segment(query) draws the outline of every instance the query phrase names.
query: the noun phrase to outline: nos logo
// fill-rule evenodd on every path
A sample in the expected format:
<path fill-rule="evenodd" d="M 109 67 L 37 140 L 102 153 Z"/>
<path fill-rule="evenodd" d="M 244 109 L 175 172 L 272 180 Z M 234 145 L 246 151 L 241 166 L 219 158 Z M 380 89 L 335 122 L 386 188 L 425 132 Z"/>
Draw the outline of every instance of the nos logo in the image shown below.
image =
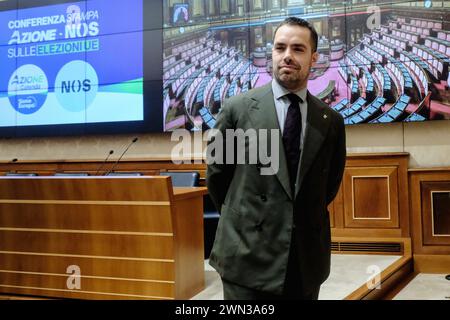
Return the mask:
<path fill-rule="evenodd" d="M 57 99 L 61 106 L 67 110 L 73 112 L 84 112 L 92 103 L 97 95 L 98 87 L 98 77 L 94 68 L 87 62 L 80 60 L 74 60 L 63 66 L 56 77 L 55 86 L 55 91 Z"/>
<path fill-rule="evenodd" d="M 72 92 L 77 93 L 82 91 L 87 92 L 91 90 L 91 80 L 87 79 L 82 80 L 84 81 L 78 80 L 73 80 L 63 81 L 62 83 L 61 92 L 64 93 L 70 93 Z"/>

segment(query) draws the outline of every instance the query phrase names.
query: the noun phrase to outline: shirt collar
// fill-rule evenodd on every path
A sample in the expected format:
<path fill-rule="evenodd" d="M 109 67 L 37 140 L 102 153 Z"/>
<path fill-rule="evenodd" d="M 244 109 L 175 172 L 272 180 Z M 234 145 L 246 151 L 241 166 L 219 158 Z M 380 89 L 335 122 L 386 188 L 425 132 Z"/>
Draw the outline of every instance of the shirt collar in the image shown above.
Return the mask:
<path fill-rule="evenodd" d="M 272 88 L 274 96 L 275 99 L 278 100 L 288 94 L 291 93 L 288 89 L 285 88 L 281 85 L 278 82 L 274 77 L 272 80 Z M 307 89 L 306 87 L 296 92 L 292 92 L 293 93 L 299 96 L 302 100 L 304 103 L 306 100 L 307 93 Z"/>

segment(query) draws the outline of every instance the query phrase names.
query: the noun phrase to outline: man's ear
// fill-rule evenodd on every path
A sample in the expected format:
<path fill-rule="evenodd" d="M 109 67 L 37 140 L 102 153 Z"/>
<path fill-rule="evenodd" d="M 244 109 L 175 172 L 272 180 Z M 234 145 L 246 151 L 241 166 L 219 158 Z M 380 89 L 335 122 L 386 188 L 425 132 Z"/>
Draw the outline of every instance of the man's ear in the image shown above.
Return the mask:
<path fill-rule="evenodd" d="M 312 61 L 311 59 L 312 63 L 312 65 L 313 67 L 318 60 L 319 58 L 319 54 L 316 50 L 312 55 Z"/>

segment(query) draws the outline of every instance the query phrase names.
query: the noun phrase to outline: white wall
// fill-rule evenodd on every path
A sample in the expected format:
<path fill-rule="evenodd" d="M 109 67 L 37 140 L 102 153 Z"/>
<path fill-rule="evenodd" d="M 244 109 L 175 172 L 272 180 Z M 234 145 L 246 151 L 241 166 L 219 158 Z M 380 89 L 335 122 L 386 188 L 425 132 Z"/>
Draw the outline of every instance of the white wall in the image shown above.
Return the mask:
<path fill-rule="evenodd" d="M 401 152 L 410 152 L 410 168 L 425 167 L 433 167 L 450 166 L 450 121 L 444 120 L 442 121 L 431 121 L 423 123 L 398 123 L 386 125 L 363 124 L 363 125 L 346 126 L 347 138 L 348 153 Z M 0 139 L 0 161 L 8 161 L 14 158 L 21 160 L 47 160 L 104 159 L 111 148 L 115 151 L 110 159 L 117 159 L 135 135 L 99 135 L 95 136 L 38 138 Z M 144 134 L 138 135 L 139 141 L 131 147 L 124 158 L 158 158 L 165 159 L 170 158 L 172 147 L 178 142 L 171 142 L 169 133 L 161 134 Z M 200 152 L 193 155 L 198 157 Z"/>
<path fill-rule="evenodd" d="M 410 155 L 409 168 L 428 167 L 437 167 L 450 166 L 450 121 L 446 120 L 440 121 L 431 121 L 420 123 L 398 123 L 386 125 L 380 125 L 366 124 L 354 126 L 347 126 L 347 144 L 348 152 L 352 153 L 393 152 L 408 152 Z"/>

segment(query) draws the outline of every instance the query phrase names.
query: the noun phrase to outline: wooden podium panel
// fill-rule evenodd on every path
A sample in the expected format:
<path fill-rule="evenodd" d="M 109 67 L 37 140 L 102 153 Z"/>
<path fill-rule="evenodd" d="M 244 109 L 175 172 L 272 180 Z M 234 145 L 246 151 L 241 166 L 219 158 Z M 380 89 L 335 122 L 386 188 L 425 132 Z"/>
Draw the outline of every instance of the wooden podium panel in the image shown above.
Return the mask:
<path fill-rule="evenodd" d="M 344 187 L 347 192 L 344 195 L 346 205 L 344 209 L 344 220 L 346 228 L 399 228 L 399 212 L 398 208 L 399 204 L 398 193 L 398 171 L 397 167 L 360 167 L 356 168 L 349 168 L 345 171 L 343 181 Z"/>
<path fill-rule="evenodd" d="M 410 226 L 408 188 L 408 173 L 407 168 L 409 155 L 404 153 L 357 154 L 348 155 L 342 182 L 340 189 L 336 197 L 329 206 L 331 217 L 332 228 L 331 232 L 332 238 L 343 237 L 376 238 L 407 238 L 410 234 Z"/>
<path fill-rule="evenodd" d="M 110 176 L 106 177 L 0 177 L 0 293 L 86 299 L 188 299 L 204 288 L 203 235 L 203 212 L 202 197 L 206 192 L 206 188 L 172 188 L 170 177 L 160 176 L 145 176 L 137 177 Z"/>

